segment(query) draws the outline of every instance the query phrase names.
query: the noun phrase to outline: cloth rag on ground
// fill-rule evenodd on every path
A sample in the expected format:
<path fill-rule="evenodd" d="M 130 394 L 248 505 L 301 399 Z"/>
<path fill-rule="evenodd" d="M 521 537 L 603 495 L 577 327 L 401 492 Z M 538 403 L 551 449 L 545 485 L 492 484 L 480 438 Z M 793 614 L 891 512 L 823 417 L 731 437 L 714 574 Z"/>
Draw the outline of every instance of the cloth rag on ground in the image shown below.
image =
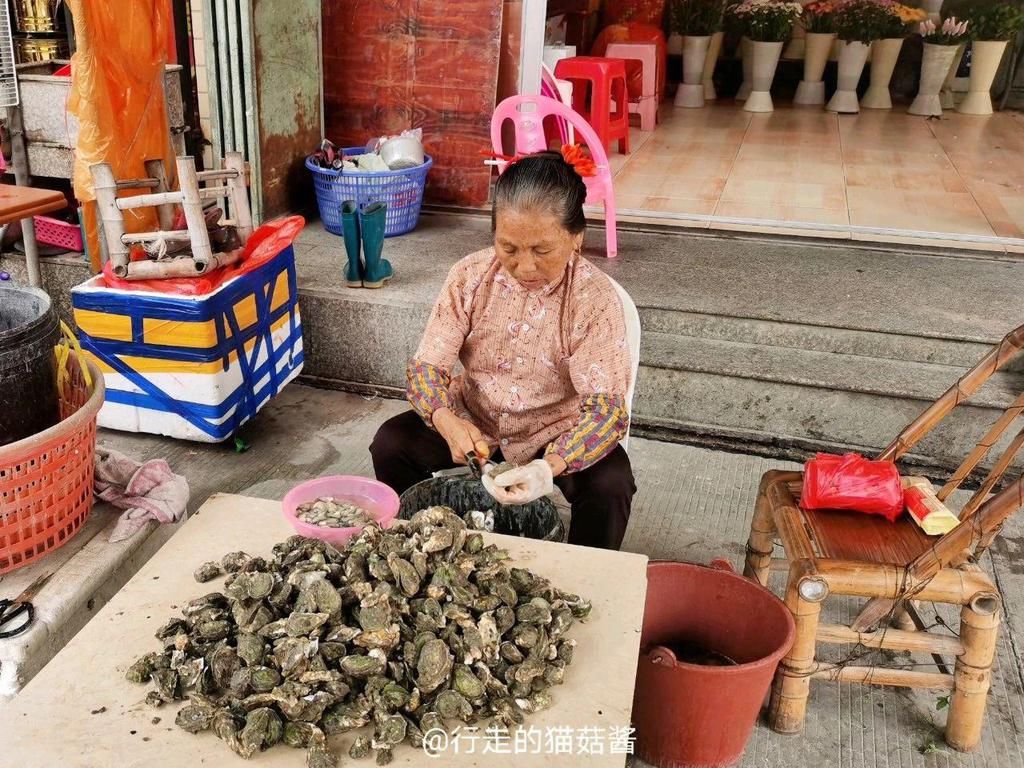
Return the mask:
<path fill-rule="evenodd" d="M 164 459 L 155 459 L 141 463 L 116 451 L 97 446 L 95 468 L 95 496 L 124 511 L 109 538 L 113 543 L 130 537 L 151 520 L 163 523 L 177 522 L 184 517 L 190 495 L 189 487 L 185 477 L 175 474 Z"/>

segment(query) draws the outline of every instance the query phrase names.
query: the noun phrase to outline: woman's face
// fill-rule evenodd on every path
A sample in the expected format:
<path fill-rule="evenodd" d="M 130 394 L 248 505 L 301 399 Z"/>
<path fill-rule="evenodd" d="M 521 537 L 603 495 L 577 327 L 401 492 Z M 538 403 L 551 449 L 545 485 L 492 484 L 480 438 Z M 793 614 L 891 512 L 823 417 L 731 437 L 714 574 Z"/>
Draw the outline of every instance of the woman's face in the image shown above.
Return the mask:
<path fill-rule="evenodd" d="M 582 246 L 584 233 L 573 234 L 565 229 L 555 215 L 531 209 L 502 209 L 496 214 L 495 239 L 496 254 L 504 269 L 528 290 L 538 290 L 560 280 L 572 255 Z"/>

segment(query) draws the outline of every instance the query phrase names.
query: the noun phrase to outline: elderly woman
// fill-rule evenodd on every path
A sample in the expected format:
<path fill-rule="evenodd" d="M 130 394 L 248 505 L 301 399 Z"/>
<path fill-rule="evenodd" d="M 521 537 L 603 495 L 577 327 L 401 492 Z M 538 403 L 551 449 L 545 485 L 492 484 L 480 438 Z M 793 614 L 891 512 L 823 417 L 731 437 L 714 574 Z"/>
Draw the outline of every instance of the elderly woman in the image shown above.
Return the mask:
<path fill-rule="evenodd" d="M 635 487 L 629 459 L 619 443 L 628 427 L 626 396 L 631 369 L 621 302 L 611 281 L 579 254 L 584 239 L 586 187 L 576 168 L 556 152 L 543 152 L 514 161 L 496 181 L 493 220 L 495 245 L 459 261 L 450 271 L 409 371 L 407 396 L 413 410 L 383 423 L 370 448 L 377 478 L 400 493 L 439 470 L 466 463 L 467 452 L 519 465 L 485 484 L 498 502 L 520 504 L 538 499 L 558 486 L 572 505 L 569 543 L 618 549 L 624 537 Z M 457 362 L 461 362 L 463 374 L 452 377 Z"/>

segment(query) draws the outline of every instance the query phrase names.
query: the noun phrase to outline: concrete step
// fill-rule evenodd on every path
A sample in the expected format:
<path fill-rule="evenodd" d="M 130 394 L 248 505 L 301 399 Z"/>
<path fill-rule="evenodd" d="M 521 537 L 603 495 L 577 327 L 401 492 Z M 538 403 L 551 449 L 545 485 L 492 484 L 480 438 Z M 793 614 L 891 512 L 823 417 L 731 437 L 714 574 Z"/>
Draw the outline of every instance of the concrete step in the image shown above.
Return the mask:
<path fill-rule="evenodd" d="M 713 374 L 764 382 L 916 400 L 930 402 L 942 394 L 966 371 L 966 367 L 830 352 L 649 332 L 643 335 L 641 362 L 644 367 Z M 1024 386 L 1024 377 L 1017 373 L 998 372 L 972 399 L 972 404 L 988 408 L 1005 408 Z"/>
<path fill-rule="evenodd" d="M 946 365 L 970 368 L 991 348 L 991 344 L 934 336 L 879 332 L 708 314 L 657 308 L 639 308 L 645 334 L 653 332 L 777 347 L 787 347 L 860 356 Z M 1024 372 L 1024 359 L 1012 361 L 1007 370 Z"/>
<path fill-rule="evenodd" d="M 635 422 L 648 434 L 728 447 L 759 445 L 762 451 L 795 457 L 814 450 L 858 450 L 869 453 L 879 451 L 964 373 L 967 367 L 685 336 L 648 331 L 644 336 L 641 367 L 634 404 Z M 1002 410 L 1024 387 L 1024 375 L 1000 372 L 993 377 L 966 406 L 958 407 L 915 451 L 918 463 L 954 467 L 981 437 Z"/>

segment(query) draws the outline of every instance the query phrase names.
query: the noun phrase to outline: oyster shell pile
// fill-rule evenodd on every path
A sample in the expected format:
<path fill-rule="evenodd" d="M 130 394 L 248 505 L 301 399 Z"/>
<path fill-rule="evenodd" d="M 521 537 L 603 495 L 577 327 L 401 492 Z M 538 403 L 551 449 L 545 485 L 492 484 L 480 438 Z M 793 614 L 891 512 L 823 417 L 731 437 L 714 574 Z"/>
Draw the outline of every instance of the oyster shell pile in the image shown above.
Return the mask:
<path fill-rule="evenodd" d="M 373 522 L 369 514 L 363 509 L 353 504 L 331 497 L 322 497 L 315 500 L 299 504 L 296 509 L 296 517 L 303 522 L 321 527 L 341 528 L 348 527 L 362 527 Z"/>
<path fill-rule="evenodd" d="M 190 733 L 210 730 L 245 759 L 278 743 L 305 749 L 308 768 L 337 766 L 337 757 L 329 751 L 326 737 L 372 725 L 372 736 L 359 735 L 350 746 L 349 755 L 360 758 L 375 750 L 377 764 L 385 765 L 401 742 L 420 748 L 424 734 L 432 729 L 484 721 L 507 729 L 551 704 L 549 688 L 562 682 L 577 642 L 565 636 L 575 621 L 589 615 L 591 603 L 553 587 L 545 578 L 509 564 L 507 552 L 489 544 L 447 507 L 432 507 L 384 530 L 371 523 L 340 551 L 325 542 L 294 536 L 275 546 L 270 560 L 237 552 L 199 568 L 197 579 L 219 568 L 229 573 L 223 589 L 191 601 L 155 634 L 164 649 L 139 658 L 127 671 L 128 680 L 154 685 L 146 700 L 156 706 L 187 698 L 175 722 Z"/>

